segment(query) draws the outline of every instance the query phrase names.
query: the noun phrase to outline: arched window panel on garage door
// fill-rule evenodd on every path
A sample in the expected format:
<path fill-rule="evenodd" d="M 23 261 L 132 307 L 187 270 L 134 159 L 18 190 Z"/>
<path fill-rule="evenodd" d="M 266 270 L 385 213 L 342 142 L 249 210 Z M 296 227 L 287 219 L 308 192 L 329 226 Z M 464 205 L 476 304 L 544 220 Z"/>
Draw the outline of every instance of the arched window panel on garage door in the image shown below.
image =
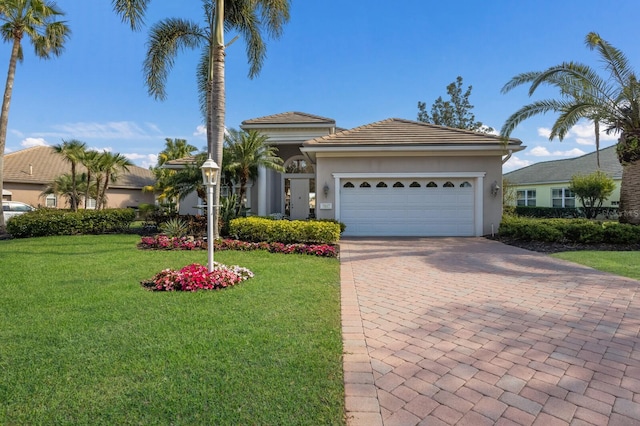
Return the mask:
<path fill-rule="evenodd" d="M 454 188 L 455 186 L 451 181 L 447 181 L 447 182 L 443 184 L 443 187 L 448 188 Z"/>
<path fill-rule="evenodd" d="M 393 184 L 394 189 L 395 188 L 404 188 L 405 185 L 402 182 L 398 181 Z"/>
<path fill-rule="evenodd" d="M 465 181 L 460 184 L 461 189 L 462 188 L 468 188 L 472 187 L 471 183 L 467 181 Z"/>
<path fill-rule="evenodd" d="M 360 184 L 360 188 L 369 188 L 372 186 L 367 182 L 365 181 Z"/>
<path fill-rule="evenodd" d="M 413 181 L 409 186 L 409 187 L 414 188 L 420 188 L 421 186 L 417 181 Z"/>
<path fill-rule="evenodd" d="M 426 186 L 426 188 L 437 188 L 438 186 L 434 181 L 430 181 Z"/>
<path fill-rule="evenodd" d="M 380 181 L 376 186 L 376 188 L 387 188 L 388 185 L 384 182 Z"/>
<path fill-rule="evenodd" d="M 353 183 L 351 182 L 347 182 L 342 186 L 345 188 L 353 188 L 355 187 Z"/>

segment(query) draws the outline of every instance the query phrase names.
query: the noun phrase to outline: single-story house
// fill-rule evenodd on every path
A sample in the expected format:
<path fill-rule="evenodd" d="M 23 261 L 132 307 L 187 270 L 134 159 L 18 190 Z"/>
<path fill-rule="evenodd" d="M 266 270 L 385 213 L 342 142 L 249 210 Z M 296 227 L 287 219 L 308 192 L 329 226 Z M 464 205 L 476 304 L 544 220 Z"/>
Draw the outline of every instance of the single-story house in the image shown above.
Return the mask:
<path fill-rule="evenodd" d="M 65 199 L 53 194 L 45 196 L 41 195 L 46 187 L 59 176 L 71 172 L 71 166 L 61 155 L 56 153 L 51 146 L 38 146 L 10 153 L 4 155 L 3 192 L 3 199 L 23 202 L 37 207 L 42 206 L 53 208 L 69 208 Z M 142 187 L 155 184 L 155 177 L 151 171 L 137 166 L 130 166 L 128 172 L 123 171 L 115 182 L 110 183 L 107 193 L 107 207 L 113 208 L 136 207 L 143 203 L 153 204 L 155 202 L 154 193 L 142 193 Z M 78 166 L 78 172 L 82 173 L 86 171 L 83 166 Z"/>
<path fill-rule="evenodd" d="M 569 188 L 570 181 L 574 175 L 587 175 L 596 172 L 598 168 L 596 157 L 596 151 L 576 158 L 564 159 L 538 163 L 504 174 L 504 186 L 514 193 L 510 203 L 519 206 L 558 207 L 583 207 Z M 618 207 L 620 198 L 620 188 L 622 176 L 622 167 L 617 157 L 615 145 L 599 151 L 600 169 L 614 180 L 616 187 L 610 198 L 603 203 L 603 207 Z"/>
<path fill-rule="evenodd" d="M 284 161 L 285 173 L 265 169 L 259 170 L 259 178 L 251 185 L 246 203 L 253 215 L 285 215 L 292 219 L 336 219 L 346 224 L 345 236 L 479 236 L 492 233 L 500 225 L 502 210 L 501 182 L 504 157 L 525 148 L 518 139 L 502 140 L 498 136 L 434 125 L 402 119 L 392 118 L 347 130 L 336 127 L 335 120 L 301 112 L 288 112 L 242 121 L 241 128 L 246 131 L 255 130 L 267 135 L 270 143 L 278 148 L 278 154 Z"/>

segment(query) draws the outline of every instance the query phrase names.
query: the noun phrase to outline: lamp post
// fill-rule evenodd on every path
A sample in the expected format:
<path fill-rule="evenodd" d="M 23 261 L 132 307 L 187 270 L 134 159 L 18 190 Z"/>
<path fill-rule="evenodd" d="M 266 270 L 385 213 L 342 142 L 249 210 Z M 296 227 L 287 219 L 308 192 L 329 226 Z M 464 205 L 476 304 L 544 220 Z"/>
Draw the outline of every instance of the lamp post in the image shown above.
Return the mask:
<path fill-rule="evenodd" d="M 214 187 L 217 183 L 217 179 L 220 168 L 212 159 L 210 154 L 208 158 L 201 167 L 203 182 L 207 190 L 207 234 L 208 256 L 208 271 L 212 273 L 214 262 L 214 237 L 213 232 L 214 228 L 213 219 L 214 201 Z"/>

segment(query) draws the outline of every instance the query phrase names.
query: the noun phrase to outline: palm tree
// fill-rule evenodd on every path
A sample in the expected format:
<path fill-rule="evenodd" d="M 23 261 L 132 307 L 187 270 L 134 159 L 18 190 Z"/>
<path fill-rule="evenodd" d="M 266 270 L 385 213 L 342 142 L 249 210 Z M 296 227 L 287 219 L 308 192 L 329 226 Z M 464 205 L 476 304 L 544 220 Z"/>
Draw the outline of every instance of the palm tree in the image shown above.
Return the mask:
<path fill-rule="evenodd" d="M 229 154 L 229 158 L 225 164 L 225 169 L 229 170 L 234 175 L 235 179 L 240 185 L 238 197 L 239 201 L 238 212 L 243 206 L 243 201 L 245 196 L 247 182 L 251 179 L 255 179 L 258 175 L 258 169 L 260 166 L 284 173 L 283 160 L 276 155 L 278 149 L 268 144 L 268 136 L 260 133 L 254 130 L 247 132 L 239 132 L 231 128 L 227 140 L 227 145 Z"/>
<path fill-rule="evenodd" d="M 100 192 L 98 192 L 96 202 L 96 209 L 102 209 L 106 204 L 107 200 L 106 193 L 109 187 L 110 183 L 116 182 L 119 176 L 119 171 L 128 171 L 130 166 L 134 164 L 121 154 L 117 153 L 114 154 L 106 151 L 100 154 L 100 158 L 98 163 L 98 167 L 101 173 L 102 181 L 99 185 Z"/>
<path fill-rule="evenodd" d="M 177 139 L 165 138 L 165 148 L 159 153 L 156 167 L 151 167 L 150 170 L 154 173 L 156 180 L 154 185 L 143 188 L 144 191 L 158 193 L 157 199 L 162 202 L 167 201 L 171 203 L 175 202 L 177 197 L 174 190 L 172 176 L 176 174 L 177 170 L 168 169 L 162 167 L 166 162 L 177 159 L 188 157 L 193 155 L 194 151 L 198 151 L 196 147 L 187 143 L 186 139 Z"/>
<path fill-rule="evenodd" d="M 97 193 L 93 195 L 89 193 L 89 189 L 92 188 L 96 189 L 99 179 L 96 178 L 99 172 L 99 165 L 100 155 L 97 151 L 89 150 L 84 152 L 80 159 L 81 164 L 85 167 L 87 171 L 86 176 L 87 185 L 85 189 L 84 198 L 84 208 L 87 209 L 89 199 L 97 197 Z M 96 185 L 92 185 L 92 180 L 96 180 Z"/>
<path fill-rule="evenodd" d="M 266 47 L 262 36 L 264 32 L 275 38 L 280 37 L 284 25 L 289 19 L 289 0 L 225 0 L 203 0 L 205 23 L 203 27 L 185 19 L 166 19 L 153 26 L 150 34 L 149 49 L 144 63 L 147 85 L 150 94 L 158 99 L 166 98 L 165 85 L 167 77 L 178 51 L 185 48 L 202 48 L 202 55 L 197 71 L 200 92 L 200 101 L 205 117 L 207 132 L 207 151 L 219 165 L 223 163 L 223 154 L 225 119 L 225 52 L 224 29 L 236 31 L 243 36 L 247 44 L 246 51 L 249 63 L 249 77 L 253 79 L 259 72 L 266 56 Z M 149 0 L 112 0 L 115 11 L 135 29 L 140 27 Z M 214 211 L 214 237 L 218 236 L 217 207 Z M 219 205 L 220 185 L 215 186 L 215 205 Z"/>
<path fill-rule="evenodd" d="M 55 20 L 64 13 L 59 10 L 54 2 L 45 0 L 2 0 L 0 4 L 0 34 L 3 40 L 12 45 L 2 105 L 0 112 L 0 195 L 3 189 L 4 155 L 8 125 L 8 119 L 15 77 L 17 62 L 23 60 L 22 40 L 26 37 L 30 40 L 34 48 L 36 56 L 45 59 L 60 55 L 63 50 L 64 43 L 70 35 L 70 30 L 64 22 Z M 5 233 L 4 217 L 0 215 L 0 233 Z"/>
<path fill-rule="evenodd" d="M 91 189 L 91 185 L 87 185 L 86 174 L 80 174 L 73 177 L 71 173 L 66 173 L 55 178 L 54 181 L 47 185 L 41 194 L 44 196 L 51 194 L 59 195 L 66 199 L 70 207 L 77 206 L 80 200 L 77 189 L 79 188 L 88 193 Z"/>
<path fill-rule="evenodd" d="M 70 206 L 73 211 L 78 211 L 80 197 L 76 187 L 77 167 L 79 163 L 81 163 L 86 151 L 86 143 L 74 139 L 74 140 L 67 141 L 63 140 L 62 144 L 55 145 L 52 147 L 54 151 L 62 156 L 64 160 L 70 163 L 71 167 L 71 186 L 72 196 L 69 198 L 70 202 Z"/>
<path fill-rule="evenodd" d="M 196 151 L 197 151 L 197 147 L 191 145 L 184 139 L 179 139 L 165 138 L 165 148 L 159 153 L 158 158 L 158 166 L 162 166 L 164 164 L 168 161 L 182 158 L 190 156 Z"/>
<path fill-rule="evenodd" d="M 517 125 L 529 117 L 550 112 L 560 113 L 552 127 L 549 138 L 562 140 L 570 129 L 581 119 L 586 119 L 595 123 L 597 132 L 602 125 L 607 133 L 615 132 L 620 134 L 617 146 L 617 153 L 623 169 L 620 197 L 619 220 L 623 223 L 640 224 L 640 84 L 626 57 L 622 52 L 600 37 L 597 33 L 591 32 L 586 37 L 585 43 L 590 50 L 596 50 L 609 75 L 605 79 L 589 66 L 573 62 L 566 62 L 543 71 L 523 73 L 512 78 L 501 90 L 505 93 L 520 85 L 530 83 L 529 93 L 530 97 L 540 85 L 547 85 L 559 89 L 560 95 L 559 99 L 550 99 L 540 100 L 524 106 L 510 116 L 501 129 L 502 136 L 508 138 Z"/>

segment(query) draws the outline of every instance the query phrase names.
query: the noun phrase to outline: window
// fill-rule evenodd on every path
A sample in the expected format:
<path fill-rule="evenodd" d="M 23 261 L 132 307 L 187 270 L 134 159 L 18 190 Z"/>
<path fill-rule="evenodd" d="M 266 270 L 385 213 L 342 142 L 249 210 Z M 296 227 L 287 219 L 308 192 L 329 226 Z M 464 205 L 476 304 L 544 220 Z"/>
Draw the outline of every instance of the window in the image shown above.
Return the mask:
<path fill-rule="evenodd" d="M 572 208 L 575 207 L 575 194 L 567 188 L 553 188 L 552 191 L 552 207 Z"/>
<path fill-rule="evenodd" d="M 298 174 L 313 173 L 314 171 L 312 165 L 307 162 L 304 157 L 299 155 L 300 156 L 295 156 L 286 161 L 284 167 L 285 169 L 285 173 Z"/>
<path fill-rule="evenodd" d="M 529 206 L 536 207 L 536 190 L 517 190 L 517 206 Z"/>
<path fill-rule="evenodd" d="M 421 185 L 417 182 L 415 181 L 410 184 L 411 189 L 412 188 L 419 188 L 420 186 Z"/>
<path fill-rule="evenodd" d="M 428 188 L 434 188 L 439 186 L 435 183 L 436 182 L 431 181 L 425 186 Z"/>
<path fill-rule="evenodd" d="M 89 209 L 95 209 L 96 207 L 96 200 L 92 198 L 88 198 L 86 201 L 86 208 Z"/>
<path fill-rule="evenodd" d="M 354 184 L 350 182 L 346 182 L 343 186 L 345 188 L 354 188 Z"/>
<path fill-rule="evenodd" d="M 360 184 L 361 189 L 362 188 L 369 188 L 372 186 L 367 182 L 366 181 Z"/>
<path fill-rule="evenodd" d="M 45 206 L 49 208 L 56 208 L 57 206 L 57 198 L 55 194 L 48 194 L 45 199 Z"/>
<path fill-rule="evenodd" d="M 387 186 L 387 184 L 383 182 L 379 182 L 376 186 L 378 188 L 386 188 Z"/>
<path fill-rule="evenodd" d="M 451 188 L 455 187 L 453 183 L 449 181 L 448 181 L 442 186 L 444 187 Z"/>
<path fill-rule="evenodd" d="M 464 187 L 472 187 L 472 185 L 467 181 L 466 181 L 462 183 L 461 182 L 460 187 L 466 188 Z"/>
<path fill-rule="evenodd" d="M 402 183 L 398 181 L 399 182 L 394 183 L 393 187 L 396 188 L 402 188 L 404 187 L 404 183 L 403 185 Z"/>

